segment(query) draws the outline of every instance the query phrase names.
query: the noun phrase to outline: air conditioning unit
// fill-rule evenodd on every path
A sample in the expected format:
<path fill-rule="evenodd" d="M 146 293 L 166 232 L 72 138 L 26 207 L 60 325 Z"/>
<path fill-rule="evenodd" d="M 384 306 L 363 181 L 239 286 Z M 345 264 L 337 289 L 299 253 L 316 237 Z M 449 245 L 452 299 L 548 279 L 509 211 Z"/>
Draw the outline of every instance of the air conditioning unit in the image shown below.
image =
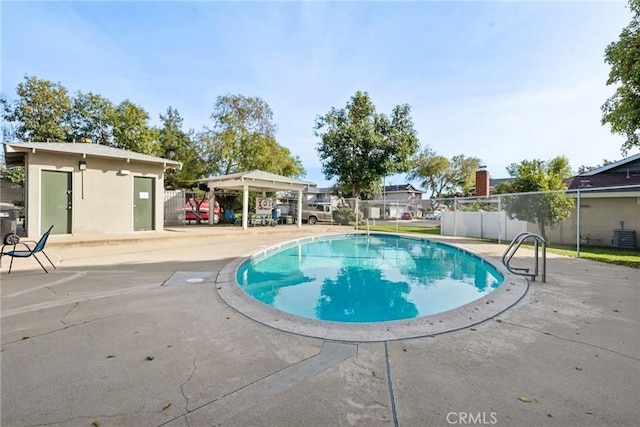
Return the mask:
<path fill-rule="evenodd" d="M 612 246 L 617 248 L 632 249 L 636 249 L 636 234 L 635 230 L 621 229 L 614 229 L 613 231 Z"/>

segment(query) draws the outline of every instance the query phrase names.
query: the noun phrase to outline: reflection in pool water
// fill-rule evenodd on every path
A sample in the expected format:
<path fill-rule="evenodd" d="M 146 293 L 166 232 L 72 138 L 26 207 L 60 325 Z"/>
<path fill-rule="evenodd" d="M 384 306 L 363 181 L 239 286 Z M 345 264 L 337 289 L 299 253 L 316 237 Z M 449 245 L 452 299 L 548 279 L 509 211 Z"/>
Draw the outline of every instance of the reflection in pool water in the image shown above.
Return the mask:
<path fill-rule="evenodd" d="M 369 235 L 355 234 L 329 237 L 298 242 L 273 251 L 268 251 L 245 262 L 238 269 L 237 280 L 240 287 L 255 299 L 283 311 L 308 318 L 344 322 L 370 322 L 407 319 L 443 312 L 473 301 L 497 288 L 504 279 L 494 267 L 477 257 L 457 248 L 425 240 L 391 235 L 375 234 Z"/>

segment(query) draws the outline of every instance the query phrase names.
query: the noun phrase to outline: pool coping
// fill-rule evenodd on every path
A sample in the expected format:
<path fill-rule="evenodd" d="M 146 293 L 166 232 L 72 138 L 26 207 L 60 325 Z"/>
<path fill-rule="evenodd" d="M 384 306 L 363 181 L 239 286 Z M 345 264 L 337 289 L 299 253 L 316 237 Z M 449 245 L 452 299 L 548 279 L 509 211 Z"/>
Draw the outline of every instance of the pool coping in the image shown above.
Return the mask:
<path fill-rule="evenodd" d="M 504 277 L 503 284 L 490 293 L 476 300 L 451 310 L 439 313 L 406 320 L 364 323 L 350 323 L 315 320 L 287 313 L 267 305 L 251 297 L 240 288 L 236 280 L 237 269 L 248 259 L 265 254 L 291 244 L 337 236 L 364 233 L 334 233 L 295 239 L 257 251 L 249 256 L 237 258 L 225 265 L 218 274 L 215 283 L 216 292 L 227 305 L 243 315 L 263 325 L 282 331 L 303 336 L 335 341 L 358 342 L 377 342 L 416 338 L 430 337 L 469 328 L 493 318 L 517 304 L 527 293 L 529 286 L 528 280 L 510 272 L 500 264 L 489 258 L 452 244 L 434 240 L 427 237 L 408 236 L 397 233 L 379 233 L 375 234 L 393 235 L 430 241 L 463 251 L 476 257 L 496 268 Z"/>

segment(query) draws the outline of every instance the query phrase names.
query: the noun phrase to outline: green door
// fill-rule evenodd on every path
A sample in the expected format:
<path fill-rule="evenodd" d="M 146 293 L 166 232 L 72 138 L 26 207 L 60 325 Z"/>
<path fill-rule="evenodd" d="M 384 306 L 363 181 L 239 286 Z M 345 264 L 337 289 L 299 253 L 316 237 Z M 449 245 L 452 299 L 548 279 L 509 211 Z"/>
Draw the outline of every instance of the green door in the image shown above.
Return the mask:
<path fill-rule="evenodd" d="M 134 231 L 150 230 L 154 230 L 154 217 L 155 195 L 154 191 L 155 185 L 155 178 L 138 177 L 134 177 Z"/>
<path fill-rule="evenodd" d="M 72 181 L 70 172 L 50 171 L 41 171 L 41 223 L 40 228 L 42 233 L 54 224 L 51 234 L 67 234 L 71 233 L 72 204 Z"/>

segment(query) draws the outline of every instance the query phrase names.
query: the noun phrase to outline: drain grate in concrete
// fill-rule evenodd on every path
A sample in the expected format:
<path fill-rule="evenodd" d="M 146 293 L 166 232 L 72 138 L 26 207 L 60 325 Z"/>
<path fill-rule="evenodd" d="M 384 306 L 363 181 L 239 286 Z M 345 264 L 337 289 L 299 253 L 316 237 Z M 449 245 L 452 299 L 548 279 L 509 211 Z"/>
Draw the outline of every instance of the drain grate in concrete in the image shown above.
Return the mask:
<path fill-rule="evenodd" d="M 210 283 L 214 282 L 217 275 L 218 271 L 176 271 L 173 275 L 162 284 L 162 286 L 168 286 L 191 285 L 203 283 Z"/>

